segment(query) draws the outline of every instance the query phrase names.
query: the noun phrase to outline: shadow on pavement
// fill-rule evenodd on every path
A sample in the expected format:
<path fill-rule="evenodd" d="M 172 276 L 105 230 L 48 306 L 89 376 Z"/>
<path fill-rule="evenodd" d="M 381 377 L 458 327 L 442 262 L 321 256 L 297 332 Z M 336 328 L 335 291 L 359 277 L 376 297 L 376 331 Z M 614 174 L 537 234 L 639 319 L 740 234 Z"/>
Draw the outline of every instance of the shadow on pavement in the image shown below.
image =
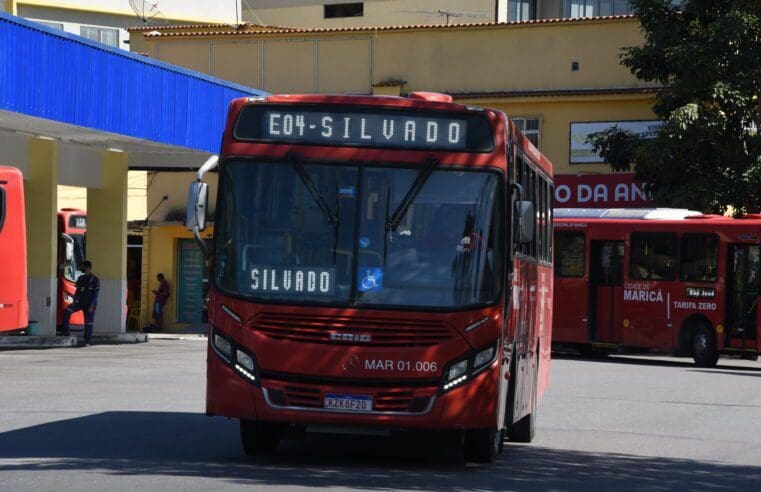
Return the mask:
<path fill-rule="evenodd" d="M 222 483 L 237 483 L 255 486 L 284 486 L 345 487 L 376 490 L 411 489 L 457 490 L 575 490 L 706 490 L 720 487 L 731 490 L 761 490 L 761 467 L 740 466 L 675 459 L 549 449 L 527 445 L 507 445 L 504 454 L 493 465 L 466 465 L 456 450 L 437 448 L 429 443 L 402 441 L 379 438 L 311 437 L 304 442 L 284 442 L 277 457 L 246 459 L 238 445 L 237 422 L 188 413 L 134 412 L 109 412 L 0 433 L 0 473 L 14 471 L 44 472 L 49 471 L 90 470 L 116 475 L 154 475 L 219 478 Z"/>
<path fill-rule="evenodd" d="M 636 365 L 649 366 L 674 367 L 697 368 L 695 364 L 691 359 L 687 360 L 670 360 L 649 358 L 645 356 L 641 357 L 623 354 L 612 354 L 605 356 L 593 357 L 589 357 L 563 352 L 557 353 L 552 351 L 552 359 L 576 360 L 587 362 Z M 732 359 L 725 359 L 723 357 L 713 371 L 707 370 L 705 371 L 719 373 L 726 370 L 730 370 L 750 372 L 761 372 L 761 364 L 757 367 L 728 365 L 732 363 Z"/>

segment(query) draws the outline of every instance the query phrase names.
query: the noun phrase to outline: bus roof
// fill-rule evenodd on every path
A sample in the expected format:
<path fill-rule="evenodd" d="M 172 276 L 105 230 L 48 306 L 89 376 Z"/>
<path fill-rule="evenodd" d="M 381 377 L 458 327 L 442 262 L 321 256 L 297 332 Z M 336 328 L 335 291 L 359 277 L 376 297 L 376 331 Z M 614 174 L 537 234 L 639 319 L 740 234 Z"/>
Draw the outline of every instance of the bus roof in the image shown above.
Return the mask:
<path fill-rule="evenodd" d="M 703 216 L 702 212 L 686 209 L 660 208 L 635 208 L 631 209 L 617 208 L 591 209 L 581 208 L 557 208 L 553 210 L 555 219 L 619 219 L 642 220 L 679 220 L 691 217 L 696 217 Z"/>

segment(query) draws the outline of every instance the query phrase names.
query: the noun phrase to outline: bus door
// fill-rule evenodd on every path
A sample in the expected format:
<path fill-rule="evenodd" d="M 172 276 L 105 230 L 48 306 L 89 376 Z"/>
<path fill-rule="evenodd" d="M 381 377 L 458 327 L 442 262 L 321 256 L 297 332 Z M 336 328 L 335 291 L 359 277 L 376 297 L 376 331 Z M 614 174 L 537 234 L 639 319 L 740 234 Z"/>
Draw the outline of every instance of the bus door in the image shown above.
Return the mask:
<path fill-rule="evenodd" d="M 742 339 L 742 348 L 758 350 L 759 299 L 761 295 L 760 280 L 760 254 L 761 246 L 748 244 L 735 244 L 730 246 L 729 255 L 729 265 L 726 291 L 727 313 L 727 329 L 728 337 L 735 340 Z"/>
<path fill-rule="evenodd" d="M 591 241 L 590 260 L 590 311 L 589 338 L 592 342 L 615 343 L 622 343 L 623 301 L 623 266 L 625 245 L 624 241 L 616 241 L 604 240 L 602 241 Z"/>

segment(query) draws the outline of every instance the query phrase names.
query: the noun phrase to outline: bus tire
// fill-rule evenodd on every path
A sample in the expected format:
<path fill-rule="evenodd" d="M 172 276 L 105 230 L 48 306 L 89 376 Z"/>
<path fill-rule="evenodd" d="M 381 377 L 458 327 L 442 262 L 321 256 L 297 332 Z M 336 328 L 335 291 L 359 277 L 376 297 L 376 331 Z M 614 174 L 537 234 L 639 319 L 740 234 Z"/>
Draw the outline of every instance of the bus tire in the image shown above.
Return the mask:
<path fill-rule="evenodd" d="M 533 377 L 534 381 L 532 392 L 531 412 L 523 417 L 512 425 L 508 427 L 508 436 L 511 441 L 526 443 L 530 443 L 535 436 L 536 430 L 537 401 L 538 369 L 538 354 Z"/>
<path fill-rule="evenodd" d="M 496 457 L 499 451 L 503 435 L 503 433 L 495 428 L 490 428 L 486 429 L 466 430 L 463 448 L 464 459 L 469 462 L 486 463 L 491 463 Z"/>
<path fill-rule="evenodd" d="M 718 361 L 719 356 L 717 346 L 716 337 L 712 328 L 705 323 L 700 323 L 692 330 L 691 345 L 693 357 L 695 364 L 701 367 L 715 367 Z"/>
<path fill-rule="evenodd" d="M 268 454 L 275 454 L 281 437 L 280 427 L 273 423 L 241 419 L 240 422 L 240 429 L 241 441 L 245 454 L 250 456 Z"/>

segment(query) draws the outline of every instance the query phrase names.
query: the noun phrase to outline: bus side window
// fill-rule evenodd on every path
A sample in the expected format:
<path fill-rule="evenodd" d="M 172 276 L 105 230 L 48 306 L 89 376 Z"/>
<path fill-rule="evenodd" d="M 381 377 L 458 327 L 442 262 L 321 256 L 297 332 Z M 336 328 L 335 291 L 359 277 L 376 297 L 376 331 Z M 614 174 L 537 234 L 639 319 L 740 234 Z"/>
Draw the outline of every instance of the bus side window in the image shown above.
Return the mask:
<path fill-rule="evenodd" d="M 583 277 L 585 270 L 585 237 L 583 232 L 575 232 L 559 231 L 555 233 L 555 257 L 554 261 L 555 275 L 559 277 Z"/>
<path fill-rule="evenodd" d="M 681 239 L 681 248 L 680 279 L 684 281 L 705 282 L 714 282 L 717 280 L 718 268 L 718 256 L 719 242 L 718 237 L 714 234 L 684 234 Z"/>
<path fill-rule="evenodd" d="M 630 277 L 634 279 L 651 280 L 674 280 L 676 276 L 676 235 L 672 233 L 633 233 L 631 237 L 630 260 Z"/>

